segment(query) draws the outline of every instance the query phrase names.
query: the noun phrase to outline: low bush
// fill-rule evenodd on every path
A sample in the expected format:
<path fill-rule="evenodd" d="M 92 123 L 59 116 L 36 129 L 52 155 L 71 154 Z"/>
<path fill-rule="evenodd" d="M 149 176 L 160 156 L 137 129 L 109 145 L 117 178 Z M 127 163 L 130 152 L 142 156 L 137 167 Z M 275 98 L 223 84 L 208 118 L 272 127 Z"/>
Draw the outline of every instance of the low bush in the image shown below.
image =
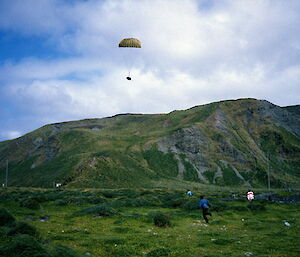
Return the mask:
<path fill-rule="evenodd" d="M 186 201 L 187 200 L 183 197 L 179 197 L 177 198 L 173 198 L 169 199 L 165 198 L 163 201 L 163 207 L 165 207 L 178 208 L 184 205 Z"/>
<path fill-rule="evenodd" d="M 82 256 L 78 254 L 78 253 L 71 249 L 65 246 L 59 245 L 57 245 L 48 252 L 50 253 L 50 257 L 78 257 Z"/>
<path fill-rule="evenodd" d="M 212 205 L 211 210 L 213 211 L 220 212 L 230 208 L 228 206 L 226 203 L 222 202 L 216 202 Z"/>
<path fill-rule="evenodd" d="M 115 198 L 121 195 L 116 191 L 114 190 L 105 190 L 107 191 L 103 191 L 101 192 L 104 197 L 109 198 Z"/>
<path fill-rule="evenodd" d="M 156 249 L 151 251 L 146 255 L 149 257 L 156 257 L 165 256 L 169 256 L 171 252 L 169 249 L 165 248 L 158 248 Z"/>
<path fill-rule="evenodd" d="M 199 200 L 195 198 L 191 199 L 190 199 L 185 202 L 182 206 L 182 209 L 189 211 L 195 210 L 199 208 L 198 205 Z"/>
<path fill-rule="evenodd" d="M 65 200 L 63 199 L 58 199 L 54 201 L 53 201 L 52 205 L 55 206 L 65 206 L 69 203 Z"/>
<path fill-rule="evenodd" d="M 15 222 L 15 219 L 6 209 L 2 208 L 0 210 L 0 226 L 6 226 L 11 224 Z"/>
<path fill-rule="evenodd" d="M 0 256 L 3 257 L 50 257 L 46 249 L 33 237 L 29 235 L 17 235 L 10 244 L 8 244 L 0 249 Z"/>
<path fill-rule="evenodd" d="M 231 239 L 224 239 L 220 238 L 213 241 L 213 243 L 217 245 L 226 245 L 231 244 L 235 241 Z"/>
<path fill-rule="evenodd" d="M 265 205 L 261 204 L 256 204 L 250 203 L 252 204 L 247 205 L 247 208 L 251 210 L 252 211 L 265 211 L 266 209 Z"/>
<path fill-rule="evenodd" d="M 159 212 L 153 212 L 149 213 L 149 215 L 153 220 L 155 226 L 160 227 L 166 227 L 171 226 L 171 223 L 170 218 L 167 214 L 157 211 Z"/>
<path fill-rule="evenodd" d="M 39 202 L 34 199 L 30 198 L 28 199 L 24 199 L 20 201 L 20 207 L 28 208 L 29 209 L 36 210 L 40 209 L 40 205 Z"/>
<path fill-rule="evenodd" d="M 231 210 L 240 211 L 248 211 L 248 210 L 246 206 L 242 206 L 238 205 L 236 206 L 231 206 L 230 208 Z"/>
<path fill-rule="evenodd" d="M 80 210 L 78 214 L 83 214 L 81 215 L 88 214 L 95 214 L 101 216 L 111 216 L 116 214 L 117 212 L 117 211 L 107 204 L 103 203 L 105 204 L 100 204 L 95 206 L 83 209 L 81 211 Z"/>
<path fill-rule="evenodd" d="M 11 227 L 7 234 L 8 235 L 10 236 L 18 234 L 26 234 L 32 236 L 36 238 L 39 238 L 39 233 L 35 227 L 27 223 L 23 222 L 16 222 L 13 227 Z"/>

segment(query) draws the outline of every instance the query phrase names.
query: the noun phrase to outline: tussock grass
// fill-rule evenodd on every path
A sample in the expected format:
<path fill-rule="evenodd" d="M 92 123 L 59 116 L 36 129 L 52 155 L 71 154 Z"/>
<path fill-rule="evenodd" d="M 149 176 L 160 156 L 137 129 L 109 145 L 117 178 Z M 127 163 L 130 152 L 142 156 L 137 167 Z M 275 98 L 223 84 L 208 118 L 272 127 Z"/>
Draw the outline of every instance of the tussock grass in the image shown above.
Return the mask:
<path fill-rule="evenodd" d="M 206 256 L 210 257 L 223 256 L 244 256 L 244 252 L 252 252 L 253 256 L 298 257 L 299 248 L 300 210 L 299 205 L 286 205 L 268 202 L 255 201 L 251 204 L 241 200 L 223 201 L 218 199 L 230 194 L 230 191 L 203 191 L 208 197 L 212 204 L 212 216 L 208 225 L 203 220 L 200 209 L 194 208 L 198 198 L 187 198 L 184 190 L 123 190 L 98 190 L 85 192 L 78 190 L 71 191 L 65 190 L 52 192 L 51 200 L 40 202 L 41 209 L 35 210 L 20 207 L 18 198 L 8 202 L 0 202 L 0 208 L 5 206 L 13 218 L 9 226 L 4 224 L 0 228 L 0 253 L 4 251 L 11 254 L 6 256 L 17 256 L 12 247 L 19 250 L 22 244 L 40 253 L 42 257 L 73 256 L 86 256 L 86 252 L 98 257 L 121 256 Z M 25 222 L 38 231 L 39 236 L 14 233 L 7 235 L 10 231 L 18 226 L 28 218 L 34 217 Z M 83 204 L 70 200 L 73 196 L 82 197 L 96 197 L 103 198 L 104 203 L 96 204 L 87 202 Z M 156 226 L 154 220 L 154 213 L 165 215 L 168 226 Z M 28 190 L 22 191 L 15 190 L 14 194 L 22 198 L 35 196 L 40 191 Z M 101 208 L 112 208 L 117 212 L 110 215 L 99 215 Z M 61 198 L 66 201 L 67 205 L 57 206 L 53 204 Z M 44 222 L 35 217 L 50 216 L 49 220 Z M 284 226 L 284 221 L 290 222 L 290 227 Z M 255 207 L 247 207 L 250 206 L 263 206 L 263 209 Z M 135 201 L 142 204 L 132 205 Z M 148 205 L 147 201 L 154 202 Z M 23 234 L 25 230 L 19 229 Z M 142 198 L 145 202 L 141 203 Z"/>

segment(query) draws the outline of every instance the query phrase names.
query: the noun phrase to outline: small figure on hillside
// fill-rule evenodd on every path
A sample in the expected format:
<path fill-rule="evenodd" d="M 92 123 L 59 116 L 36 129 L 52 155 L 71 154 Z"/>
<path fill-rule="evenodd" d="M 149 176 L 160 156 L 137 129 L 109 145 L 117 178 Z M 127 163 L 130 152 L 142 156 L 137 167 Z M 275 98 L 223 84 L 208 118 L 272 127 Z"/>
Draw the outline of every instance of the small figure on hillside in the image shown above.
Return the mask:
<path fill-rule="evenodd" d="M 188 190 L 187 193 L 188 196 L 192 196 L 193 194 L 191 190 Z"/>
<path fill-rule="evenodd" d="M 254 194 L 252 190 L 250 188 L 247 193 L 247 199 L 250 203 L 251 202 L 254 200 Z"/>
<path fill-rule="evenodd" d="M 209 211 L 209 207 L 211 206 L 208 200 L 204 198 L 206 197 L 204 196 L 200 196 L 199 206 L 202 210 L 202 214 L 204 219 L 206 222 L 207 223 L 209 223 L 207 216 L 212 216 L 212 215 Z"/>

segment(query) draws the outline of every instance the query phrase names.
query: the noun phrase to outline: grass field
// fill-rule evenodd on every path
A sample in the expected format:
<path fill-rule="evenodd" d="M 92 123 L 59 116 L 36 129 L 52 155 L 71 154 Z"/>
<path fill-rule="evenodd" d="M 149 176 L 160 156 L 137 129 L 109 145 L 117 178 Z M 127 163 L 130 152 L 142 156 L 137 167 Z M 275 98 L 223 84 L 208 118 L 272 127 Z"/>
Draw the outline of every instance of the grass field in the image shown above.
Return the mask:
<path fill-rule="evenodd" d="M 220 201 L 227 192 L 223 192 L 218 195 L 207 194 L 212 204 L 212 216 L 208 225 L 203 221 L 200 211 L 197 207 L 198 197 L 185 197 L 185 192 L 161 190 L 131 190 L 81 191 L 68 191 L 13 189 L 0 191 L 1 202 L 0 208 L 5 208 L 16 218 L 17 222 L 23 221 L 35 227 L 39 231 L 38 241 L 43 248 L 51 249 L 56 245 L 64 245 L 76 251 L 81 256 L 182 256 L 205 256 L 209 257 L 222 256 L 257 256 L 300 257 L 300 206 L 296 204 L 282 204 L 264 201 L 256 201 L 250 205 L 243 199 L 228 201 Z M 9 233 L 15 225 L 2 224 L 0 236 L 0 255 L 5 257 L 5 250 L 9 244 L 13 244 L 18 238 L 18 234 L 27 233 L 21 230 L 16 233 Z M 159 213 L 171 223 L 165 227 L 154 226 L 155 215 Z M 55 255 L 15 255 L 9 256 L 57 256 Z M 28 203 L 28 199 L 33 200 L 37 205 Z M 283 222 L 288 222 L 291 226 L 286 226 Z M 76 256 L 71 254 L 62 256 Z"/>

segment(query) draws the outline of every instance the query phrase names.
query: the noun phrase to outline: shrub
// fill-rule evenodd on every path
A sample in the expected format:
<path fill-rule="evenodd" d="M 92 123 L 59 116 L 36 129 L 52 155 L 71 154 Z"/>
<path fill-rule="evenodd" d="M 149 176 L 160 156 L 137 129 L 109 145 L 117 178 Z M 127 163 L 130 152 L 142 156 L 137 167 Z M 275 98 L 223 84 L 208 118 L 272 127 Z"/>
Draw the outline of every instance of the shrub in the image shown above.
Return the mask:
<path fill-rule="evenodd" d="M 50 257 L 46 250 L 34 237 L 27 235 L 17 235 L 11 243 L 5 246 L 0 249 L 0 256 L 19 257 L 19 256 L 26 257 Z"/>
<path fill-rule="evenodd" d="M 131 231 L 131 228 L 127 227 L 117 227 L 113 228 L 113 231 L 119 233 L 127 233 Z"/>
<path fill-rule="evenodd" d="M 180 198 L 173 198 L 169 199 L 165 198 L 164 201 L 163 206 L 168 207 L 177 208 L 182 206 L 186 201 L 187 200 L 183 197 L 178 197 Z"/>
<path fill-rule="evenodd" d="M 164 227 L 171 226 L 170 217 L 167 215 L 161 212 L 152 212 L 154 213 L 150 213 L 149 216 L 152 217 L 153 221 L 155 226 L 162 227 Z"/>
<path fill-rule="evenodd" d="M 262 204 L 256 204 L 250 203 L 252 204 L 247 205 L 247 208 L 251 210 L 252 211 L 262 211 L 266 210 L 265 206 Z"/>
<path fill-rule="evenodd" d="M 20 205 L 20 207 L 24 207 L 30 209 L 36 210 L 40 209 L 40 204 L 35 199 L 29 198 L 30 199 L 25 199 L 21 200 Z"/>
<path fill-rule="evenodd" d="M 248 211 L 247 207 L 245 206 L 241 206 L 237 205 L 239 206 L 231 206 L 230 208 L 231 210 L 240 211 Z"/>
<path fill-rule="evenodd" d="M 146 255 L 149 257 L 156 257 L 165 256 L 169 256 L 169 255 L 171 251 L 169 249 L 165 248 L 158 248 L 156 249 L 151 251 Z"/>
<path fill-rule="evenodd" d="M 79 214 L 96 214 L 102 216 L 111 216 L 117 213 L 118 212 L 107 204 L 100 204 L 95 206 L 87 208 L 86 208 L 80 211 Z"/>
<path fill-rule="evenodd" d="M 55 245 L 53 249 L 50 250 L 50 256 L 53 257 L 80 257 L 80 255 L 73 250 L 65 246 L 59 245 Z"/>
<path fill-rule="evenodd" d="M 0 226 L 9 225 L 13 223 L 14 221 L 15 223 L 15 219 L 6 209 L 2 208 L 0 210 Z"/>
<path fill-rule="evenodd" d="M 15 223 L 15 226 L 10 229 L 7 234 L 11 236 L 11 235 L 22 234 L 26 234 L 34 237 L 39 238 L 39 233 L 36 229 L 36 228 L 29 224 L 24 222 L 19 222 Z"/>
<path fill-rule="evenodd" d="M 190 211 L 198 209 L 198 202 L 199 200 L 195 198 L 194 199 L 190 199 L 188 200 L 182 205 L 182 209 L 189 211 Z"/>
<path fill-rule="evenodd" d="M 214 211 L 218 212 L 223 211 L 227 209 L 228 209 L 228 208 L 227 204 L 226 204 L 222 202 L 217 202 L 213 204 L 211 208 L 212 211 Z"/>
<path fill-rule="evenodd" d="M 109 198 L 114 198 L 120 195 L 118 193 L 117 191 L 110 190 L 106 190 L 108 191 L 103 191 L 102 194 L 104 197 Z"/>
<path fill-rule="evenodd" d="M 121 189 L 116 192 L 117 195 L 122 196 L 128 198 L 135 198 L 139 197 L 141 193 L 138 191 L 130 189 Z"/>
<path fill-rule="evenodd" d="M 68 204 L 67 201 L 62 199 L 57 199 L 59 200 L 55 200 L 52 204 L 52 205 L 57 206 L 66 206 Z"/>
<path fill-rule="evenodd" d="M 220 239 L 215 239 L 217 240 L 213 241 L 214 244 L 221 245 L 226 245 L 231 244 L 235 241 L 231 239 L 226 239 L 218 238 Z"/>

